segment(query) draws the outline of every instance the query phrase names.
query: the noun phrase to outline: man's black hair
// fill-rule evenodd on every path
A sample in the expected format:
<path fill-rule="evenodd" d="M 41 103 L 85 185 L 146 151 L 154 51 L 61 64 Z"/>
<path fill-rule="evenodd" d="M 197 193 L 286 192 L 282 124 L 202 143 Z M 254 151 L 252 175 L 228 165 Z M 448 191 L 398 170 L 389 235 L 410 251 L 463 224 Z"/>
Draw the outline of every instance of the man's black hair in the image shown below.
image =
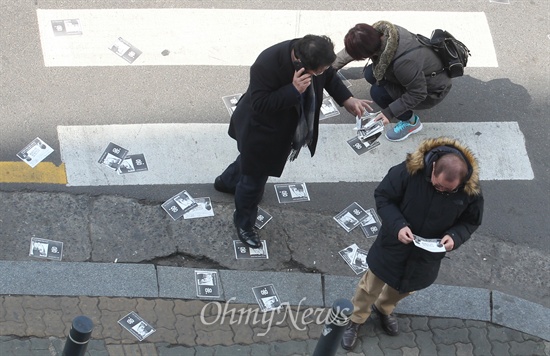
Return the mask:
<path fill-rule="evenodd" d="M 307 35 L 296 41 L 293 46 L 294 54 L 302 63 L 305 68 L 309 70 L 314 70 L 331 65 L 336 58 L 336 54 L 334 52 L 334 45 L 330 38 L 326 36 Z"/>

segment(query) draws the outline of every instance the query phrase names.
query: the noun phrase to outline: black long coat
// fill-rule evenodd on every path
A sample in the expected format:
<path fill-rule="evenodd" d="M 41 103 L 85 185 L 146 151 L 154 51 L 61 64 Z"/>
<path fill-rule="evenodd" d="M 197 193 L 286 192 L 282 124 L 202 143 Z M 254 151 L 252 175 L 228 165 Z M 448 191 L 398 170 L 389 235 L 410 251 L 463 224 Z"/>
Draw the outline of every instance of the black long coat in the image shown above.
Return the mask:
<path fill-rule="evenodd" d="M 292 44 L 298 39 L 294 39 L 277 44 L 263 51 L 252 66 L 250 70 L 250 83 L 248 89 L 239 102 L 232 116 L 228 134 L 237 141 L 241 159 L 242 174 L 280 177 L 290 152 L 292 140 L 298 123 L 300 106 L 300 95 L 292 83 L 295 70 L 291 60 L 291 54 Z M 340 106 L 352 95 L 339 78 L 333 68 L 329 68 L 321 75 L 311 77 L 315 87 L 316 106 L 315 111 L 314 133 L 309 149 L 313 157 L 318 137 L 319 115 L 323 97 L 323 87 Z"/>
<path fill-rule="evenodd" d="M 408 225 L 414 234 L 429 239 L 441 238 L 448 234 L 453 238 L 455 250 L 469 239 L 471 235 L 482 222 L 484 200 L 479 185 L 478 165 L 472 153 L 456 140 L 446 138 L 426 139 L 419 149 L 408 156 L 406 161 L 396 166 L 392 167 L 375 190 L 375 198 L 378 213 L 382 221 L 382 228 L 367 256 L 368 266 L 374 274 L 390 286 L 402 293 L 419 290 L 427 287 L 435 281 L 445 252 L 433 253 L 416 247 L 414 243 L 404 244 L 398 240 L 397 236 L 400 229 Z M 437 192 L 431 183 L 432 163 L 449 151 L 448 146 L 461 151 L 468 162 L 471 176 L 457 193 L 447 195 Z"/>

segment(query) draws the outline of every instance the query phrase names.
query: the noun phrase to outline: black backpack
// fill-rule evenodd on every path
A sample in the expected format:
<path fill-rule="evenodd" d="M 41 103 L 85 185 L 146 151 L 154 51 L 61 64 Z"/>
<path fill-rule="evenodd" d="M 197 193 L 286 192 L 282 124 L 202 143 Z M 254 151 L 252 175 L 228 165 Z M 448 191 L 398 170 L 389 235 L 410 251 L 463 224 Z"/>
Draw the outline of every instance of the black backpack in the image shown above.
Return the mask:
<path fill-rule="evenodd" d="M 431 73 L 432 76 L 437 75 L 445 70 L 450 78 L 461 77 L 464 73 L 464 69 L 467 65 L 468 57 L 471 56 L 469 49 L 460 41 L 448 32 L 441 29 L 437 29 L 432 32 L 431 39 L 419 34 L 416 35 L 419 42 L 424 45 L 429 46 L 437 53 L 443 64 L 444 68 L 437 72 Z"/>

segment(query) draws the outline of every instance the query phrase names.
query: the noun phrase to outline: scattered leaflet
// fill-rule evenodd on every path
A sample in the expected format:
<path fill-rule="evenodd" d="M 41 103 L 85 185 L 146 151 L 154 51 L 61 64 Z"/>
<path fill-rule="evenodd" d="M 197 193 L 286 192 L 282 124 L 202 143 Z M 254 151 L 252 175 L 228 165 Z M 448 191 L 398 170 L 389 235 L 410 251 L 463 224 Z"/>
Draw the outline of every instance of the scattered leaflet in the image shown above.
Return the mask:
<path fill-rule="evenodd" d="M 133 63 L 142 53 L 141 51 L 132 45 L 121 37 L 120 37 L 108 48 L 113 52 L 128 62 Z"/>
<path fill-rule="evenodd" d="M 343 84 L 348 88 L 352 86 L 351 82 L 343 75 L 341 70 L 338 70 L 337 73 L 338 77 L 342 80 Z"/>
<path fill-rule="evenodd" d="M 428 239 L 415 235 L 414 234 L 414 239 L 413 241 L 416 246 L 423 249 L 428 251 L 437 253 L 444 252 L 446 251 L 444 246 L 445 245 L 441 244 L 441 239 Z"/>
<path fill-rule="evenodd" d="M 24 149 L 17 153 L 17 157 L 24 161 L 26 163 L 33 168 L 39 163 L 43 160 L 54 151 L 51 147 L 38 137 L 37 137 L 27 145 Z"/>
<path fill-rule="evenodd" d="M 188 212 L 184 213 L 183 218 L 186 219 L 192 219 L 197 218 L 210 217 L 214 216 L 214 213 L 210 198 L 208 197 L 203 197 L 199 198 L 193 198 L 197 204 L 197 206 Z"/>
<path fill-rule="evenodd" d="M 236 106 L 238 102 L 242 95 L 242 93 L 239 93 L 231 95 L 222 97 L 222 101 L 223 101 L 228 111 L 230 116 L 231 116 L 236 108 Z"/>
<path fill-rule="evenodd" d="M 384 128 L 383 122 L 382 120 L 374 121 L 374 118 L 381 112 L 376 112 L 370 113 L 366 112 L 360 119 L 357 115 L 356 118 L 356 123 L 357 137 L 363 142 L 367 141 L 372 137 L 378 134 L 383 132 Z M 362 122 L 367 119 L 367 121 L 363 126 Z"/>
<path fill-rule="evenodd" d="M 257 218 L 255 223 L 255 227 L 259 229 L 262 229 L 272 218 L 272 216 L 263 209 L 259 207 L 258 208 L 258 213 Z"/>
<path fill-rule="evenodd" d="M 380 219 L 377 214 L 374 208 L 371 208 L 366 211 L 367 215 L 361 222 L 361 228 L 367 238 L 372 238 L 377 237 L 379 232 L 382 225 Z"/>
<path fill-rule="evenodd" d="M 82 31 L 79 19 L 65 19 L 63 20 L 51 20 L 52 28 L 55 36 L 63 36 L 78 35 L 82 35 Z"/>
<path fill-rule="evenodd" d="M 347 141 L 348 145 L 359 155 L 363 154 L 379 146 L 380 144 L 381 143 L 376 140 L 379 138 L 380 134 L 380 133 L 370 138 L 366 141 L 362 141 L 356 136 L 352 138 Z"/>
<path fill-rule="evenodd" d="M 145 159 L 144 154 L 136 154 L 132 155 L 129 155 L 124 158 L 121 163 L 117 170 L 118 174 L 124 174 L 138 172 L 143 171 L 147 171 L 148 169 L 147 163 Z"/>
<path fill-rule="evenodd" d="M 156 331 L 149 323 L 144 320 L 136 313 L 132 311 L 127 315 L 118 321 L 118 323 L 133 335 L 140 341 L 144 340 L 147 337 Z"/>
<path fill-rule="evenodd" d="M 253 287 L 252 290 L 259 306 L 262 312 L 267 312 L 272 310 L 276 310 L 280 308 L 281 304 L 279 297 L 272 283 L 268 285 Z"/>
<path fill-rule="evenodd" d="M 112 169 L 116 171 L 120 166 L 122 162 L 125 158 L 129 151 L 122 147 L 111 142 L 110 142 L 107 147 L 102 154 L 97 163 L 103 164 Z"/>
<path fill-rule="evenodd" d="M 375 112 L 371 112 L 365 111 L 361 117 L 356 116 L 356 129 L 358 130 L 362 128 L 363 127 L 368 127 L 373 124 L 371 123 L 374 122 L 379 122 L 374 120 L 381 112 L 382 111 Z M 365 119 L 367 122 L 363 126 L 362 123 Z M 381 121 L 383 120 L 378 120 Z"/>
<path fill-rule="evenodd" d="M 320 115 L 319 120 L 323 120 L 332 117 L 340 115 L 340 113 L 337 106 L 334 101 L 331 97 L 326 97 L 328 98 L 324 98 L 320 109 Z"/>
<path fill-rule="evenodd" d="M 32 237 L 30 247 L 29 256 L 34 257 L 53 260 L 61 261 L 63 252 L 63 242 L 49 240 L 40 238 Z"/>
<path fill-rule="evenodd" d="M 323 120 L 331 117 L 339 115 L 340 113 L 337 106 L 332 98 L 324 88 L 323 93 L 323 101 L 320 109 L 320 113 L 319 120 Z"/>
<path fill-rule="evenodd" d="M 289 184 L 276 184 L 274 185 L 279 203 L 292 203 L 297 202 L 310 201 L 309 195 L 305 183 L 291 183 Z"/>
<path fill-rule="evenodd" d="M 214 270 L 195 270 L 196 289 L 197 293 L 197 297 L 202 298 L 219 298 L 220 294 L 218 278 L 218 272 Z"/>
<path fill-rule="evenodd" d="M 376 121 L 371 123 L 368 127 L 364 127 L 357 132 L 357 136 L 362 142 L 366 142 L 370 143 L 369 139 L 373 138 L 375 135 L 377 139 L 383 131 L 384 127 L 382 121 Z"/>
<path fill-rule="evenodd" d="M 239 240 L 233 240 L 234 244 L 235 256 L 236 259 L 268 259 L 269 257 L 268 255 L 267 244 L 265 240 L 261 240 L 262 246 L 258 248 L 254 248 L 249 246 L 245 244 Z"/>
<path fill-rule="evenodd" d="M 352 230 L 356 227 L 360 225 L 361 221 L 368 216 L 366 211 L 356 202 L 354 202 L 342 211 L 332 218 L 349 233 Z"/>
<path fill-rule="evenodd" d="M 338 252 L 340 255 L 355 273 L 358 274 L 365 272 L 368 268 L 367 259 L 366 261 L 368 251 L 359 248 L 356 244 L 353 244 Z"/>
<path fill-rule="evenodd" d="M 183 215 L 197 206 L 197 204 L 193 198 L 189 194 L 186 190 L 185 190 L 172 197 L 162 204 L 162 208 L 168 213 L 173 220 L 176 220 L 182 217 Z"/>

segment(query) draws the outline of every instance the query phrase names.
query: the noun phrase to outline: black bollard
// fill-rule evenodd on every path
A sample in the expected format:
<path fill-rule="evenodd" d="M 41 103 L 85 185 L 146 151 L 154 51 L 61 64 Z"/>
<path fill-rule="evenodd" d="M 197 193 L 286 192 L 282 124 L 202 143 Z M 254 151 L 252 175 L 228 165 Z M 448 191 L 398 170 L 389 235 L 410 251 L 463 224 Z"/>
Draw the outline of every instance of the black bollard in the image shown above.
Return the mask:
<path fill-rule="evenodd" d="M 331 356 L 335 355 L 340 345 L 341 339 L 346 327 L 349 322 L 349 318 L 353 312 L 353 305 L 349 299 L 337 299 L 333 304 L 330 316 L 322 331 L 322 333 L 314 351 L 313 356 Z"/>
<path fill-rule="evenodd" d="M 91 336 L 93 328 L 93 323 L 91 319 L 85 316 L 79 316 L 73 319 L 72 325 L 61 356 L 84 356 L 86 352 L 89 340 Z"/>

